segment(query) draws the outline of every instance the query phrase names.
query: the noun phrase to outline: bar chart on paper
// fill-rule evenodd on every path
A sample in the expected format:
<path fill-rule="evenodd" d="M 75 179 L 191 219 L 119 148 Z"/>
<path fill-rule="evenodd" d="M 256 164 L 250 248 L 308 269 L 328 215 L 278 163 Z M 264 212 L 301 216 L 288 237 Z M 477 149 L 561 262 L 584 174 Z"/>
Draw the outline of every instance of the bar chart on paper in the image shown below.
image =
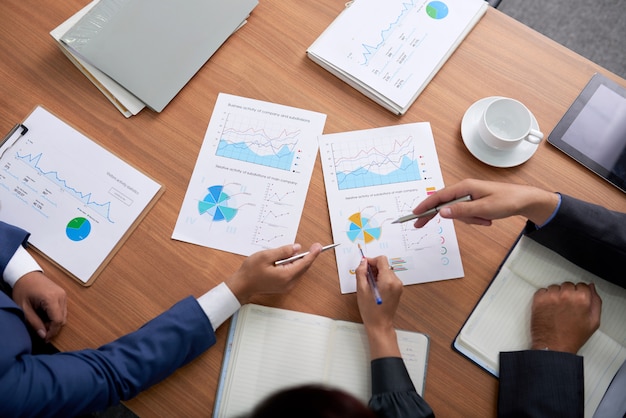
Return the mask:
<path fill-rule="evenodd" d="M 266 248 L 271 248 L 294 242 L 318 148 L 316 139 L 323 131 L 325 115 L 291 107 L 224 94 L 219 94 L 172 237 L 179 240 L 244 255 Z"/>
<path fill-rule="evenodd" d="M 386 255 L 403 283 L 410 284 L 461 277 L 463 273 L 458 245 L 452 221 L 436 217 L 425 228 L 416 229 L 410 224 L 390 224 L 395 219 L 410 212 L 420 201 L 443 186 L 443 182 L 430 125 L 426 123 L 416 123 L 367 130 L 324 135 L 320 138 L 320 150 L 334 242 L 343 244 L 335 250 L 339 273 L 341 292 L 346 293 L 355 291 L 354 271 L 361 257 L 358 246 L 364 248 L 366 256 Z"/>

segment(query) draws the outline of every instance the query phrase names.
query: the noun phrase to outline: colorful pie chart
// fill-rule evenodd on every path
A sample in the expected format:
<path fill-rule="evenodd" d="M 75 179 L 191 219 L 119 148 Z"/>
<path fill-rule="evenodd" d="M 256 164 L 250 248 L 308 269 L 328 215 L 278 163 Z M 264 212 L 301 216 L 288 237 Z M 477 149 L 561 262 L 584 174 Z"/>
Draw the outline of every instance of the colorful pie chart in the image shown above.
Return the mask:
<path fill-rule="evenodd" d="M 428 3 L 426 7 L 426 12 L 431 18 L 439 20 L 444 18 L 449 14 L 448 6 L 444 2 L 440 1 L 433 1 Z"/>
<path fill-rule="evenodd" d="M 198 210 L 201 215 L 208 214 L 206 215 L 211 216 L 213 221 L 224 221 L 229 222 L 236 216 L 238 209 L 231 206 L 234 203 L 231 197 L 224 191 L 224 187 L 220 185 L 216 185 L 208 188 L 208 193 L 202 200 L 198 202 Z"/>
<path fill-rule="evenodd" d="M 347 235 L 352 242 L 359 241 L 365 242 L 366 244 L 379 239 L 381 235 L 382 231 L 381 227 L 374 224 L 370 219 L 363 217 L 361 213 L 357 212 L 349 217 L 349 225 Z"/>
<path fill-rule="evenodd" d="M 76 242 L 81 241 L 87 238 L 91 231 L 91 223 L 86 218 L 82 217 L 78 217 L 73 219 L 67 224 L 66 229 L 66 234 L 69 239 Z"/>

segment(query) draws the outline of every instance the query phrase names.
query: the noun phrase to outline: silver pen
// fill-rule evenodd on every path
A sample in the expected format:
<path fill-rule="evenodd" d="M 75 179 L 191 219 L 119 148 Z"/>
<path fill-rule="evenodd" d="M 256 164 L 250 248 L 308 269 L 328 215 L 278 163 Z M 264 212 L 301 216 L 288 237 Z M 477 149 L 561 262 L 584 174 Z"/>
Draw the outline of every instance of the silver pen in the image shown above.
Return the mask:
<path fill-rule="evenodd" d="M 433 215 L 437 214 L 441 208 L 454 204 L 461 202 L 470 201 L 472 196 L 467 195 L 460 198 L 458 198 L 449 202 L 444 203 L 436 207 L 419 214 L 411 214 L 403 216 L 393 221 L 392 224 L 399 223 L 403 223 L 412 220 Z"/>
<path fill-rule="evenodd" d="M 274 262 L 274 265 L 280 265 L 291 262 L 304 257 L 310 253 L 310 251 L 308 251 L 303 253 L 297 254 L 291 257 Z M 321 252 L 323 252 L 329 249 L 334 248 L 339 245 L 340 245 L 340 243 L 336 243 L 334 244 L 330 244 L 323 247 L 322 246 Z"/>

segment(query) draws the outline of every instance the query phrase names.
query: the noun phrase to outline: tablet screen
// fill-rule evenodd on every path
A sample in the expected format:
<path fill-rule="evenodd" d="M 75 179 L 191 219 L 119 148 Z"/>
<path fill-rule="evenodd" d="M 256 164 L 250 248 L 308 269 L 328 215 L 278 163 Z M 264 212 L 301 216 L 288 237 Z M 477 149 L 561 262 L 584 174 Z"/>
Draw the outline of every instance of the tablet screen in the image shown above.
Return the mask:
<path fill-rule="evenodd" d="M 549 136 L 548 141 L 593 171 L 626 192 L 626 89 L 596 73 Z"/>

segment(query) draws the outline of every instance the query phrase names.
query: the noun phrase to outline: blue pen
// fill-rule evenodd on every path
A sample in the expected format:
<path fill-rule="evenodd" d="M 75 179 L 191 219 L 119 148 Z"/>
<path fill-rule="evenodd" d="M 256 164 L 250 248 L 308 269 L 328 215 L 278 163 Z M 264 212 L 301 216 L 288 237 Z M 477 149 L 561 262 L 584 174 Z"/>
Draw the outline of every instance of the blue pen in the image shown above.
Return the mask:
<path fill-rule="evenodd" d="M 382 304 L 382 299 L 380 295 L 376 281 L 374 277 L 373 272 L 368 262 L 367 267 L 367 275 L 368 281 L 371 287 L 374 294 L 375 300 L 378 305 Z M 358 247 L 360 251 L 363 258 L 363 259 L 367 259 L 366 258 L 360 245 L 358 243 Z"/>

